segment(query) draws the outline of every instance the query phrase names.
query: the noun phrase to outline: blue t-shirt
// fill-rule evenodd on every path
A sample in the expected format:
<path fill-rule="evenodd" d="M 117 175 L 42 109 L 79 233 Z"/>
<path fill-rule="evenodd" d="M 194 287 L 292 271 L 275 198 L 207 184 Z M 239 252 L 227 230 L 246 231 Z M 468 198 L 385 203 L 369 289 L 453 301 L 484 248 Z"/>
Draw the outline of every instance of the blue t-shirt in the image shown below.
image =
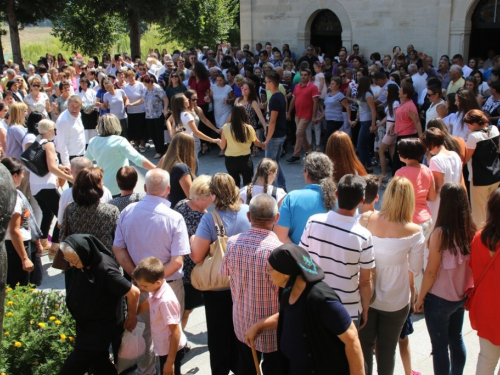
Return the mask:
<path fill-rule="evenodd" d="M 248 221 L 247 214 L 249 206 L 241 203 L 239 211 L 217 211 L 219 214 L 223 223 L 227 236 L 230 237 L 247 231 L 250 227 L 250 222 Z M 217 238 L 217 233 L 211 213 L 207 212 L 202 218 L 196 231 L 196 236 L 214 242 Z"/>
<path fill-rule="evenodd" d="M 303 189 L 293 191 L 286 195 L 280 208 L 280 217 L 277 224 L 281 226 L 289 228 L 289 236 L 293 243 L 298 245 L 307 222 L 312 215 L 327 212 L 323 202 L 323 196 L 320 185 L 316 184 L 308 184 Z"/>
<path fill-rule="evenodd" d="M 276 121 L 275 129 L 272 138 L 280 138 L 286 136 L 287 125 L 286 114 L 286 103 L 285 96 L 280 92 L 276 92 L 278 93 L 273 94 L 269 100 L 269 109 L 270 113 L 277 110 L 278 114 Z"/>

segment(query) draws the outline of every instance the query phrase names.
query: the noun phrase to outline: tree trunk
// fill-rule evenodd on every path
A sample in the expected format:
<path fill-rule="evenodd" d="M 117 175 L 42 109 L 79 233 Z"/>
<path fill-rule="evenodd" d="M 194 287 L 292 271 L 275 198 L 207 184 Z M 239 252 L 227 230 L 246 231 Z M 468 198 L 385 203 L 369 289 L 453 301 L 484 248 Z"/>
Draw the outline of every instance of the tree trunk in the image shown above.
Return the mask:
<path fill-rule="evenodd" d="M 19 27 L 15 10 L 15 0 L 6 0 L 6 8 L 7 20 L 9 25 L 10 37 L 14 62 L 21 65 L 21 52 L 19 32 Z"/>
<path fill-rule="evenodd" d="M 140 38 L 140 26 L 139 21 L 136 14 L 131 10 L 129 13 L 129 24 L 130 32 L 129 30 L 130 46 L 131 56 L 133 60 L 137 57 L 141 57 Z"/>
<path fill-rule="evenodd" d="M 2 36 L 6 34 L 2 32 L 4 31 L 0 29 L 0 65 L 4 65 L 5 63 L 5 61 L 3 49 Z"/>

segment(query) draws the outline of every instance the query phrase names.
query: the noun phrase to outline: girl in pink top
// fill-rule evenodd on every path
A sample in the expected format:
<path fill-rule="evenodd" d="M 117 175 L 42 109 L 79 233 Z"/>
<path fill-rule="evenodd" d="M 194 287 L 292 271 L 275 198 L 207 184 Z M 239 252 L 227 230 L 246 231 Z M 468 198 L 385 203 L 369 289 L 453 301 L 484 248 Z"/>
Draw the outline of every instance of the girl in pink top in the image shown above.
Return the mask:
<path fill-rule="evenodd" d="M 407 82 L 403 82 L 401 86 L 399 94 L 401 101 L 401 103 L 396 110 L 395 129 L 395 133 L 400 137 L 414 135 L 420 137 L 422 133 L 422 130 L 417 109 L 412 100 L 412 98 L 415 92 L 413 85 Z"/>
<path fill-rule="evenodd" d="M 423 157 L 426 151 L 425 147 L 419 138 L 407 138 L 399 141 L 398 146 L 400 160 L 407 165 L 396 172 L 395 176 L 400 176 L 408 178 L 411 182 L 413 186 L 415 194 L 415 210 L 413 216 L 413 222 L 422 226 L 424 236 L 427 238 L 432 226 L 431 213 L 426 201 L 436 201 L 436 193 L 433 175 L 429 168 L 423 165 L 419 162 Z"/>
<path fill-rule="evenodd" d="M 423 304 L 426 323 L 432 346 L 434 374 L 462 374 L 466 359 L 466 352 L 462 336 L 462 329 L 464 314 L 465 291 L 473 285 L 472 271 L 469 265 L 471 243 L 475 233 L 475 225 L 472 219 L 466 189 L 458 183 L 446 183 L 441 190 L 441 202 L 435 228 L 431 234 L 428 244 L 429 250 L 429 258 L 423 279 L 418 300 L 415 306 L 416 312 L 421 311 Z"/>

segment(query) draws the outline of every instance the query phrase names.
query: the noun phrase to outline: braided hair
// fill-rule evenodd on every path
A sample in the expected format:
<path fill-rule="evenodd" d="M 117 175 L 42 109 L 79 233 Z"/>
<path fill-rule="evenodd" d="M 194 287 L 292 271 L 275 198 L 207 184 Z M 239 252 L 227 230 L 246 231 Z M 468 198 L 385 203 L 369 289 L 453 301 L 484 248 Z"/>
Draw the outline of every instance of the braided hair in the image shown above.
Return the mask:
<path fill-rule="evenodd" d="M 268 158 L 263 158 L 257 166 L 255 174 L 253 179 L 251 183 L 247 187 L 247 193 L 246 204 L 248 204 L 252 198 L 253 191 L 253 187 L 260 177 L 264 178 L 264 183 L 263 192 L 267 194 L 268 184 L 268 177 L 270 172 L 277 171 L 278 167 L 277 163 L 273 160 Z"/>
<path fill-rule="evenodd" d="M 336 185 L 333 179 L 333 164 L 328 156 L 320 152 L 310 152 L 304 159 L 304 169 L 307 170 L 310 180 L 320 185 L 323 197 L 323 203 L 328 212 L 332 210 L 336 203 L 336 198 L 335 193 L 336 189 Z"/>

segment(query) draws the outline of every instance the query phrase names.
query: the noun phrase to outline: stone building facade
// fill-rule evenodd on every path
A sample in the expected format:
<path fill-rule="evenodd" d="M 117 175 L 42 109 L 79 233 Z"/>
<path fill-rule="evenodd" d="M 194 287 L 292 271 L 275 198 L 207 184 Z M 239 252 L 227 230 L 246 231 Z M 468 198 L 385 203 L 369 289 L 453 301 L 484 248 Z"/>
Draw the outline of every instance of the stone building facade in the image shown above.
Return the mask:
<path fill-rule="evenodd" d="M 469 56 L 469 49 L 474 49 L 475 42 L 471 44 L 472 21 L 474 13 L 481 6 L 482 12 L 479 16 L 485 14 L 495 35 L 490 41 L 498 46 L 496 53 L 500 53 L 500 23 L 493 11 L 497 9 L 497 0 L 240 0 L 240 12 L 241 44 L 249 43 L 254 48 L 256 42 L 264 43 L 268 41 L 280 48 L 283 43 L 288 43 L 293 51 L 301 53 L 308 44 L 320 45 L 329 55 L 337 55 L 339 48 L 344 45 L 350 54 L 354 43 L 359 44 L 363 54 L 367 57 L 373 52 L 378 51 L 383 55 L 392 53 L 392 48 L 398 44 L 405 53 L 407 44 L 413 44 L 418 51 L 422 51 L 436 58 L 444 54 L 452 55 L 458 53 Z M 472 51 L 477 55 L 481 51 Z"/>

